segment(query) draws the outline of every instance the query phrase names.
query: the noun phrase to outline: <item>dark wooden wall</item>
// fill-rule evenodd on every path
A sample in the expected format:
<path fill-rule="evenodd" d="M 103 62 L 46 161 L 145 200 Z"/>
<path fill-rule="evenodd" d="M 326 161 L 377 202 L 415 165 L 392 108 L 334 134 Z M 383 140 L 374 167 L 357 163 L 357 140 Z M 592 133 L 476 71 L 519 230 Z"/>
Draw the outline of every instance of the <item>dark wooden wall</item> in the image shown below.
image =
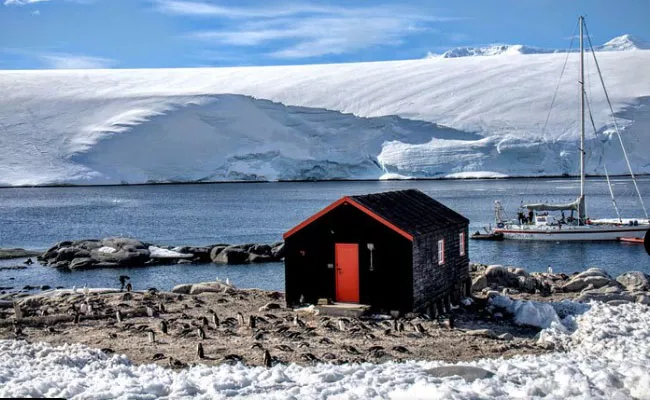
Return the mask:
<path fill-rule="evenodd" d="M 460 224 L 455 227 L 441 229 L 432 233 L 415 237 L 413 244 L 413 311 L 427 312 L 439 302 L 448 300 L 447 296 L 452 296 L 455 300 L 460 296 L 462 287 L 470 280 L 469 267 L 468 238 L 468 224 Z M 442 266 L 438 264 L 438 242 L 441 238 L 445 240 L 445 262 Z M 460 240 L 459 233 L 465 232 L 465 256 L 460 256 Z"/>
<path fill-rule="evenodd" d="M 329 298 L 335 301 L 335 269 L 327 266 L 334 266 L 334 254 L 335 243 L 359 243 L 359 259 L 360 303 L 369 305 L 378 310 L 393 310 L 410 311 L 413 304 L 412 245 L 410 241 L 351 205 L 341 205 L 292 235 L 285 240 L 285 283 L 286 301 L 289 306 L 296 305 L 302 294 L 308 303 L 316 303 L 319 298 Z M 370 263 L 370 252 L 367 247 L 367 243 L 373 243 L 375 247 L 373 258 L 374 271 L 369 271 Z"/>

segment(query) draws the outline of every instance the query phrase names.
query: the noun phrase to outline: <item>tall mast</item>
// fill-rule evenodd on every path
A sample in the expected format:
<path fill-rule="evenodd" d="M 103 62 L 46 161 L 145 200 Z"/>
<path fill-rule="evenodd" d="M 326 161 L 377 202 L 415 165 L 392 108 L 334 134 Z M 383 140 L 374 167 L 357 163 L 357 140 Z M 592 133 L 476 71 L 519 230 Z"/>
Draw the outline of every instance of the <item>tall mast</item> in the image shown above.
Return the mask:
<path fill-rule="evenodd" d="M 585 219 L 585 190 L 584 192 L 585 184 L 585 103 L 584 80 L 584 52 L 583 33 L 584 17 L 580 15 L 579 20 L 580 55 L 580 81 L 579 81 L 581 105 L 580 110 L 580 190 L 579 217 L 581 221 Z"/>

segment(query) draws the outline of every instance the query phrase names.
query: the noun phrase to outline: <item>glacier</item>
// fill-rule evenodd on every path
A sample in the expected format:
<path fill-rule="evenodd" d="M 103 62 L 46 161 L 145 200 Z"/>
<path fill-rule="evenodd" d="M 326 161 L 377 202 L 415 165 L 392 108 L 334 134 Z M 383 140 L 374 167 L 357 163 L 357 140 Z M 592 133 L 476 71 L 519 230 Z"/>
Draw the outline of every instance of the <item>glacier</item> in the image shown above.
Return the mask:
<path fill-rule="evenodd" d="M 176 182 L 505 177 L 575 175 L 578 168 L 578 54 L 570 54 L 563 79 L 558 82 L 566 53 L 516 54 L 511 53 L 488 56 L 444 58 L 381 62 L 293 66 L 174 69 L 0 71 L 0 186 L 31 186 L 61 184 L 122 184 Z M 598 51 L 598 59 L 635 173 L 650 173 L 649 137 L 650 117 L 650 51 L 637 47 L 630 50 L 619 44 L 623 51 Z M 587 57 L 586 83 L 597 133 L 587 132 L 587 174 L 602 175 L 604 164 L 612 174 L 625 174 L 627 170 L 592 59 Z M 545 126 L 556 84 L 559 88 L 552 111 Z"/>

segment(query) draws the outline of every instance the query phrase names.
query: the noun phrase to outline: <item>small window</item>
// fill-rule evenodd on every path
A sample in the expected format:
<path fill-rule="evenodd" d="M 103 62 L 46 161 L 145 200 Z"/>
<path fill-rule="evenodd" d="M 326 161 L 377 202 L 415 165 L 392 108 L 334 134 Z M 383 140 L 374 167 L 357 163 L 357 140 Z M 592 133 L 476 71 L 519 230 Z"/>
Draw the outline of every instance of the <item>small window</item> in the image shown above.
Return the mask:
<path fill-rule="evenodd" d="M 463 256 L 465 255 L 465 234 L 466 233 L 462 232 L 459 234 L 459 238 L 460 246 L 459 244 L 460 251 L 460 255 Z"/>
<path fill-rule="evenodd" d="M 445 243 L 444 239 L 440 239 L 438 242 L 438 263 L 439 265 L 443 265 L 445 262 L 445 249 L 444 247 Z"/>

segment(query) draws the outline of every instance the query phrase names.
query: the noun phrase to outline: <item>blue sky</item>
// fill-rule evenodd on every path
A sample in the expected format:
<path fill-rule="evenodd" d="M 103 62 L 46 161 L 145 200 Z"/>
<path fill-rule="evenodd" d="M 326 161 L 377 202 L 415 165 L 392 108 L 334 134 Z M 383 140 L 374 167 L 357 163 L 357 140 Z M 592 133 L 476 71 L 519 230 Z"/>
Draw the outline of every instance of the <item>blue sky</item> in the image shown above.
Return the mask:
<path fill-rule="evenodd" d="M 370 1 L 218 0 L 0 0 L 0 69 L 85 68 L 131 68 L 272 65 L 368 61 L 423 58 L 428 52 L 440 53 L 452 47 L 485 45 L 497 43 L 524 44 L 541 47 L 567 48 L 576 24 L 577 15 L 585 14 L 594 43 L 602 43 L 625 32 L 650 41 L 650 0 L 470 0 L 436 1 L 428 0 Z"/>

